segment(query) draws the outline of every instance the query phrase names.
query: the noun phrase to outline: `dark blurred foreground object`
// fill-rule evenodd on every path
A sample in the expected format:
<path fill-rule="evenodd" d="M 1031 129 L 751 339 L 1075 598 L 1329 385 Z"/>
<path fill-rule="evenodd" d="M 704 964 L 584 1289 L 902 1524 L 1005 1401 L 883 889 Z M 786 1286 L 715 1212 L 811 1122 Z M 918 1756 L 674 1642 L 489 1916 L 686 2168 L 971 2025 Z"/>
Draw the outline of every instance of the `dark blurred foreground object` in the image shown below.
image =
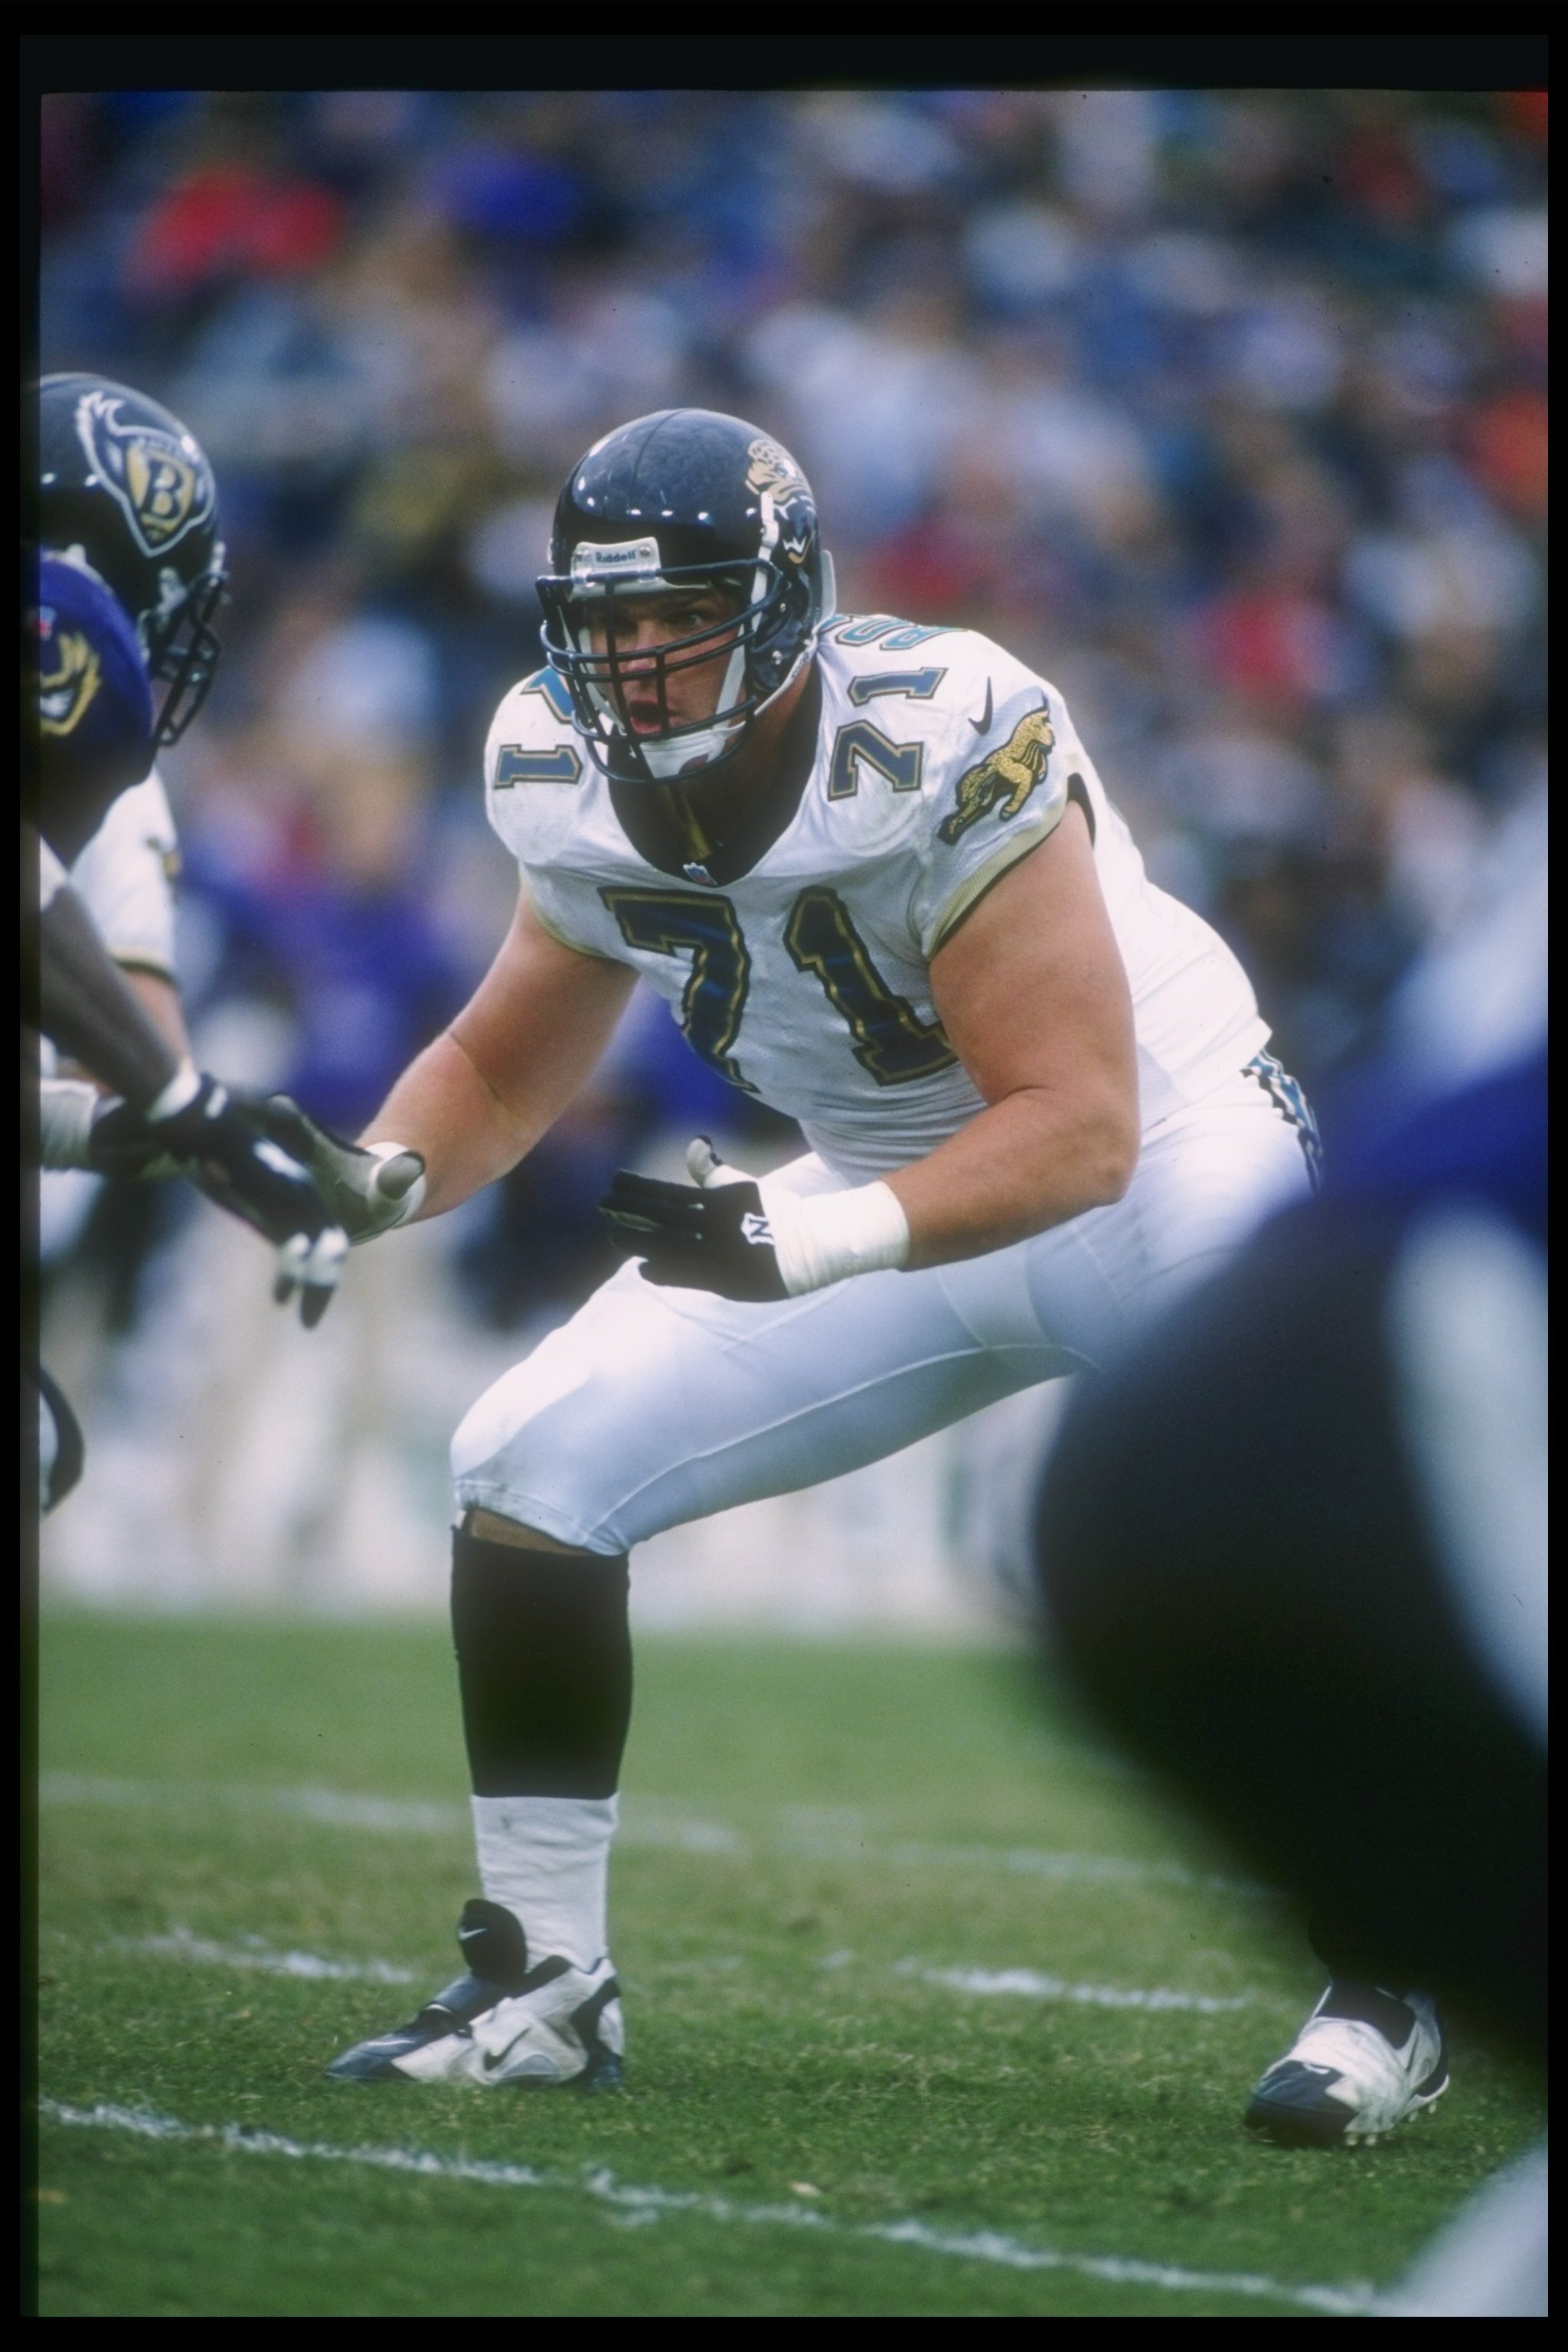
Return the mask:
<path fill-rule="evenodd" d="M 1040 1499 L 1036 1541 L 1049 1612 L 1073 1668 L 1126 1740 L 1175 1777 L 1257 1868 L 1305 1900 L 1319 1952 L 1373 2011 L 1390 1987 L 1422 1986 L 1538 2062 L 1545 2039 L 1545 1059 L 1543 1048 L 1349 1144 L 1323 1197 L 1275 1219 L 1224 1273 L 1075 1403 Z"/>
<path fill-rule="evenodd" d="M 1538 1496 L 1543 1527 L 1543 1376 L 1544 1060 L 1491 1078 L 1430 1109 L 1321 1200 L 1274 1220 L 1233 1265 L 1076 1405 L 1064 1429 L 1040 1508 L 1039 1545 L 1050 1609 L 1074 1666 L 1130 1740 L 1172 1769 L 1265 1872 L 1306 1897 L 1321 1946 L 1355 1954 L 1360 1976 L 1435 1987 L 1530 2051 L 1544 2033 L 1544 1721 L 1526 1689 L 1544 1623 L 1543 1561 L 1531 1557 Z"/>
<path fill-rule="evenodd" d="M 47 1514 L 79 1482 L 85 1457 L 85 1443 L 80 1425 L 68 1400 L 44 1367 L 37 1364 L 24 1371 L 23 1390 L 25 1420 L 29 1401 L 34 1409 L 38 1474 L 38 1509 Z M 24 1456 L 29 1458 L 28 1432 L 24 1430 Z"/>

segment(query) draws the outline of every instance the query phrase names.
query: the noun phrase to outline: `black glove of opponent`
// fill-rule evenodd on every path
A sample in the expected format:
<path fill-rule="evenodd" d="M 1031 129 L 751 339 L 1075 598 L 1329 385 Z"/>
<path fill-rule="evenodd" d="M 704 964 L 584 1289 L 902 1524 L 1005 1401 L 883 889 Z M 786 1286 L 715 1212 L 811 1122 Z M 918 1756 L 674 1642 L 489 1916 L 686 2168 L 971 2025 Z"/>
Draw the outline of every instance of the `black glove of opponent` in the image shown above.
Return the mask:
<path fill-rule="evenodd" d="M 269 1136 L 258 1106 L 236 1099 L 217 1079 L 203 1075 L 195 1097 L 174 1114 L 154 1120 L 120 1102 L 110 1102 L 92 1122 L 88 1164 L 106 1175 L 146 1178 L 166 1172 L 186 1177 L 216 1203 L 247 1223 L 279 1249 L 273 1295 L 282 1304 L 299 1290 L 302 1322 L 312 1328 L 325 1312 L 348 1254 L 348 1239 L 305 1167 Z"/>
<path fill-rule="evenodd" d="M 707 1188 L 669 1183 L 621 1171 L 598 1205 L 610 1224 L 612 1244 L 623 1255 L 642 1260 L 642 1277 L 658 1286 L 703 1289 L 740 1302 L 773 1302 L 788 1297 L 779 1269 L 770 1225 L 756 1182 L 749 1180 Z"/>

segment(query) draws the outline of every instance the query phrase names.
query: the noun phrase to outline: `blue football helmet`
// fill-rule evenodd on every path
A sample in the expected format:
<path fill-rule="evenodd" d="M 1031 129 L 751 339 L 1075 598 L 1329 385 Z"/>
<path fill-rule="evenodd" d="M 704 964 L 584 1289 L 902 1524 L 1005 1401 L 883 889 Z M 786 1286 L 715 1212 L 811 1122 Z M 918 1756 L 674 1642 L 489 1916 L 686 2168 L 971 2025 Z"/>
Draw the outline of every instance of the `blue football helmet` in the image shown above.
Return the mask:
<path fill-rule="evenodd" d="M 596 442 L 574 469 L 557 504 L 551 548 L 552 571 L 538 581 L 546 656 L 570 693 L 576 725 L 598 767 L 618 780 L 659 784 L 706 772 L 733 755 L 755 720 L 800 673 L 835 603 L 831 560 L 820 547 L 815 497 L 798 464 L 774 438 L 739 418 L 701 409 L 674 409 L 636 419 Z M 734 607 L 726 617 L 636 656 L 638 690 L 657 697 L 658 724 L 638 732 L 631 723 L 617 635 L 617 603 L 699 586 L 726 591 Z M 671 672 L 710 661 L 728 646 L 730 654 L 712 717 L 679 724 L 670 715 L 667 682 Z"/>

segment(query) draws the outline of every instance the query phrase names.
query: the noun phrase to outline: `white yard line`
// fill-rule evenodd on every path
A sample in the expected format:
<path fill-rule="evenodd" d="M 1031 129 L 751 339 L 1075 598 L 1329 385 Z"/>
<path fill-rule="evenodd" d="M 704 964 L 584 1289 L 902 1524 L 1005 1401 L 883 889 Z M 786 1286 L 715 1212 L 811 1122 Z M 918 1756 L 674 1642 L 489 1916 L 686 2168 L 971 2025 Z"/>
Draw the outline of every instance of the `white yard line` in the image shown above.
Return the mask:
<path fill-rule="evenodd" d="M 896 1964 L 894 1973 L 916 1977 L 921 1982 L 980 1996 L 1013 1995 L 1039 2000 L 1148 2011 L 1187 2011 L 1210 2015 L 1252 2007 L 1258 1997 L 1249 1991 L 1226 1998 L 1159 1988 L 1143 1990 L 1072 1983 L 1026 1969 L 995 1969 L 923 1967 L 912 1960 Z"/>
<path fill-rule="evenodd" d="M 742 1856 L 752 1851 L 749 1841 L 742 1832 L 722 1822 L 646 1811 L 636 1806 L 629 1814 L 621 1816 L 616 1833 L 619 1843 L 688 1853 Z"/>
<path fill-rule="evenodd" d="M 301 1951 L 275 1951 L 264 1946 L 258 1938 L 247 1937 L 239 1945 L 226 1945 L 198 1937 L 181 1926 L 162 1936 L 118 1939 L 110 1948 L 147 1956 L 268 1973 L 310 1980 L 367 1980 L 389 1985 L 415 1983 L 418 1972 L 375 1958 L 363 1961 L 336 1961 Z"/>
<path fill-rule="evenodd" d="M 112 1779 L 64 1773 L 41 1774 L 37 1789 L 42 1802 L 122 1810 L 164 1805 L 219 1804 L 231 1809 L 312 1821 L 327 1825 L 392 1834 L 414 1832 L 446 1834 L 472 1827 L 467 1808 L 453 1805 L 384 1798 L 310 1787 L 275 1787 Z"/>
<path fill-rule="evenodd" d="M 1174 1862 L 1034 1849 L 885 1841 L 850 1830 L 822 1832 L 787 1830 L 780 1837 L 752 1839 L 727 1823 L 667 1812 L 658 1799 L 632 1799 L 618 1834 L 621 1844 L 740 1858 L 752 1853 L 953 1873 L 965 1871 L 1107 1885 L 1183 1887 L 1255 1899 L 1276 1899 L 1276 1891 L 1252 1881 L 1193 1870 Z M 214 1804 L 375 1833 L 449 1833 L 469 1830 L 467 1807 L 378 1797 L 310 1787 L 268 1787 L 107 1779 L 48 1772 L 39 1780 L 39 1796 L 47 1802 L 132 1810 L 159 1804 Z"/>
<path fill-rule="evenodd" d="M 1257 2274 L 1196 2271 L 1127 2257 L 1073 2253 L 1034 2245 L 998 2231 L 945 2230 L 911 2218 L 883 2223 L 849 2223 L 808 2206 L 746 2204 L 718 2195 L 624 2184 L 602 2168 L 574 2178 L 525 2165 L 450 2157 L 400 2147 L 348 2147 L 296 2140 L 237 2124 L 197 2126 L 152 2113 L 100 2102 L 87 2110 L 47 2099 L 39 2104 L 41 2116 L 58 2125 L 131 2134 L 159 2141 L 205 2142 L 233 2153 L 353 2166 L 505 2189 L 545 2190 L 583 2196 L 613 2208 L 625 2220 L 656 2220 L 663 2214 L 688 2214 L 722 2224 L 784 2227 L 827 2237 L 880 2242 L 937 2255 L 1028 2272 L 1063 2271 L 1113 2284 L 1279 2302 L 1325 2315 L 1363 2315 L 1374 2306 L 1372 2286 L 1291 2284 Z"/>
<path fill-rule="evenodd" d="M 1257 1882 L 1195 1871 L 1176 1863 L 1031 1849 L 938 1844 L 906 1841 L 879 1843 L 868 1837 L 841 1835 L 794 1835 L 778 1842 L 773 1851 L 811 1859 L 876 1862 L 899 1868 L 930 1868 L 948 1874 L 966 1870 L 1094 1884 L 1162 1885 L 1241 1895 L 1249 1899 L 1278 1899 L 1277 1891 Z"/>
<path fill-rule="evenodd" d="M 1165 1988 L 1142 1989 L 1074 1983 L 1028 1969 L 989 1969 L 926 1966 L 912 1958 L 891 1964 L 891 1974 L 967 1995 L 1003 1996 L 1147 2012 L 1186 2011 L 1215 2015 L 1250 2007 L 1268 1998 L 1247 1990 L 1227 1998 Z M 141 1956 L 273 1974 L 306 1980 L 363 1980 L 401 1985 L 417 1981 L 417 1971 L 380 1959 L 336 1960 L 300 1951 L 275 1951 L 253 1935 L 236 1944 L 222 1944 L 177 1925 L 164 1934 L 117 1940 L 107 1948 Z M 739 1956 L 662 1967 L 657 1973 L 660 1979 L 675 1972 L 703 1974 L 740 1969 L 746 1964 Z M 834 1953 L 817 1965 L 833 1971 L 853 1962 L 854 1954 Z"/>

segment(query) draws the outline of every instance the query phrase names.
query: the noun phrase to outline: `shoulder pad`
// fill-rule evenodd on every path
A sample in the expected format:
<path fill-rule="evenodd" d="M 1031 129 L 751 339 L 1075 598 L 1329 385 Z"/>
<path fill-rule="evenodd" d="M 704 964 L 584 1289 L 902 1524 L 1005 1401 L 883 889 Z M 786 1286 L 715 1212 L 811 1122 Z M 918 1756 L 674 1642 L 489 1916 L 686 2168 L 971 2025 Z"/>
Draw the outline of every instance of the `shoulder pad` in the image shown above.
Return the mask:
<path fill-rule="evenodd" d="M 492 724 L 486 754 L 486 782 L 489 792 L 500 792 L 529 784 L 574 785 L 582 780 L 587 761 L 575 738 L 571 703 L 564 684 L 547 666 L 519 683 L 502 700 Z"/>

